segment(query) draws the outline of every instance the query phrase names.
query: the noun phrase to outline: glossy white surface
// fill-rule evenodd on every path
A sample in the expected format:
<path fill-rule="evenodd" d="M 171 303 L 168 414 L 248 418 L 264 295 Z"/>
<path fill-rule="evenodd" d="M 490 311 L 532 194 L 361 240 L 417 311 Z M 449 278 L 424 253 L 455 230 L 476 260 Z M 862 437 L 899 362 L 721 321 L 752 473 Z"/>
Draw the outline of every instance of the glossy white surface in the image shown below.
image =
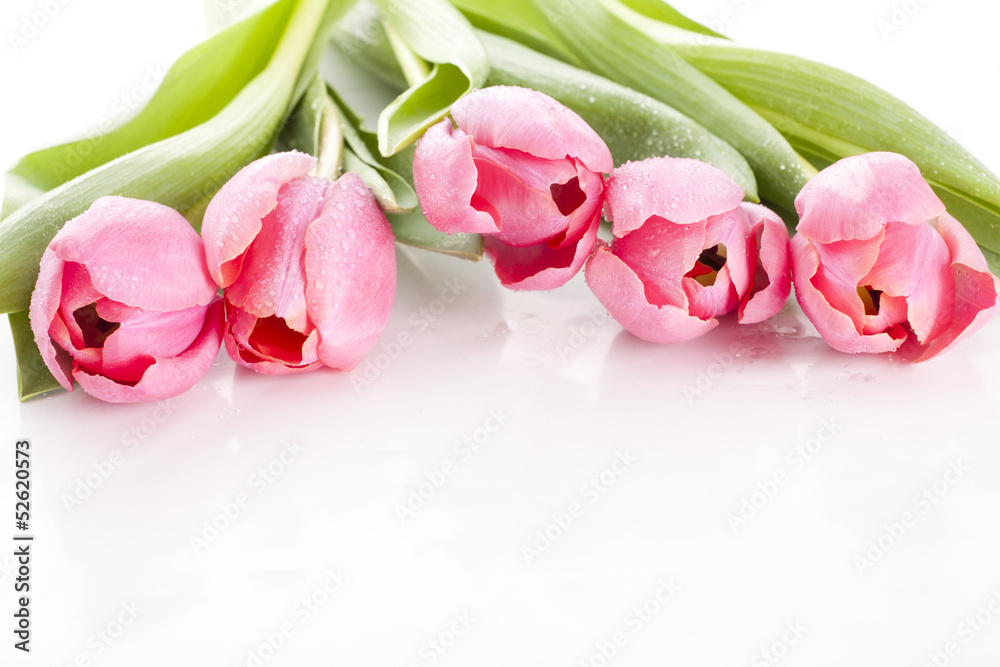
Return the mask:
<path fill-rule="evenodd" d="M 186 395 L 157 405 L 103 405 L 78 391 L 18 404 L 10 337 L 0 335 L 0 511 L 13 513 L 13 441 L 30 437 L 33 447 L 33 653 L 13 651 L 13 516 L 0 532 L 0 664 L 51 665 L 566 665 L 996 665 L 1000 660 L 1000 456 L 996 427 L 1000 396 L 1000 325 L 996 322 L 940 359 L 912 367 L 887 358 L 845 356 L 826 347 L 793 303 L 769 323 L 742 328 L 731 321 L 688 345 L 656 346 L 634 339 L 606 317 L 580 276 L 555 293 L 517 294 L 500 289 L 489 266 L 400 249 L 396 310 L 381 344 L 355 373 L 269 378 L 238 369 L 223 355 L 202 382 Z M 677 3 L 700 20 L 723 20 L 734 37 L 815 57 L 871 77 L 952 130 L 994 170 L 1000 169 L 1000 149 L 995 128 L 997 54 L 991 34 L 1000 10 L 973 2 L 927 3 L 884 41 L 876 23 L 893 9 L 859 2 L 819 5 L 773 0 L 766 3 Z M 4 104 L 2 162 L 68 132 L 65 108 L 52 112 L 61 90 L 84 117 L 100 120 L 147 54 L 161 54 L 164 66 L 202 34 L 197 2 L 158 7 L 156 18 L 110 1 L 63 7 L 51 26 L 19 54 L 3 53 L 4 89 L 22 91 L 27 101 Z M 15 25 L 37 6 L 20 0 L 4 7 L 0 27 Z"/>

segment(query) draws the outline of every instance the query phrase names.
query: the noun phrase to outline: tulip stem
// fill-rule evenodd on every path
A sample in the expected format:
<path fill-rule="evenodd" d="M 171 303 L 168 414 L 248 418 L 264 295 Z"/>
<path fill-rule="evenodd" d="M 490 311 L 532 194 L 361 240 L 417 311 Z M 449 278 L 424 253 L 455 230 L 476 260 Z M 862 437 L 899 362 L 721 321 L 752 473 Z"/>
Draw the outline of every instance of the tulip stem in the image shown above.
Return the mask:
<path fill-rule="evenodd" d="M 265 71 L 270 70 L 273 65 L 280 73 L 274 75 L 286 81 L 290 92 L 296 78 L 287 76 L 289 72 L 298 73 L 311 47 L 318 28 L 329 5 L 329 0 L 299 0 L 275 52 Z"/>
<path fill-rule="evenodd" d="M 317 164 L 315 168 L 315 176 L 335 180 L 340 174 L 343 162 L 344 134 L 340 123 L 344 122 L 336 106 L 327 93 L 320 123 L 320 132 L 319 143 L 317 147 Z"/>
<path fill-rule="evenodd" d="M 430 68 L 427 62 L 418 56 L 403 40 L 391 26 L 385 23 L 384 27 L 387 37 L 408 85 L 412 87 L 421 85 L 430 76 Z"/>

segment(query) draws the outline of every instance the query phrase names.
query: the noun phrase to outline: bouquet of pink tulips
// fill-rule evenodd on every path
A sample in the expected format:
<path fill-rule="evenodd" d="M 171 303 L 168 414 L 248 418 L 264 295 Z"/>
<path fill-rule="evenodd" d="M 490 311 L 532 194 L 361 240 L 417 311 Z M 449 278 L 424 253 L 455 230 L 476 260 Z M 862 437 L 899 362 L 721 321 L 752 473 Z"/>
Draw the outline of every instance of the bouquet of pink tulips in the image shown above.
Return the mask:
<path fill-rule="evenodd" d="M 910 362 L 932 358 L 983 326 L 1000 307 L 1000 180 L 943 131 L 889 94 L 851 75 L 800 58 L 743 47 L 692 21 L 659 0 L 280 0 L 231 24 L 180 58 L 143 111 L 106 134 L 37 151 L 23 158 L 4 175 L 0 228 L 0 311 L 9 314 L 17 352 L 22 399 L 61 387 L 119 403 L 175 397 L 198 382 L 223 347 L 235 363 L 265 374 L 299 373 L 326 366 L 348 372 L 362 361 L 387 325 L 396 289 L 395 243 L 491 263 L 501 285 L 511 290 L 556 290 L 581 271 L 597 299 L 624 329 L 652 343 L 677 343 L 703 335 L 731 312 L 739 323 L 759 323 L 779 313 L 791 295 L 830 346 L 845 353 L 893 353 Z M 398 93 L 376 115 L 365 118 L 337 75 L 322 76 L 317 64 L 324 55 Z"/>

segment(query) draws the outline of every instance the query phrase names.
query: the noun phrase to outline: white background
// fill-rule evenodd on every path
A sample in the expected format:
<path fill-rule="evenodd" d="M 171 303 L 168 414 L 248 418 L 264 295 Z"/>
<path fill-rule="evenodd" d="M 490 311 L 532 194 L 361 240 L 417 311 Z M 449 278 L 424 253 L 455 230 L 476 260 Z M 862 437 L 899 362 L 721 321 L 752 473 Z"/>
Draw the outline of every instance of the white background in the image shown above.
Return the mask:
<path fill-rule="evenodd" d="M 0 608 L 0 665 L 526 665 L 925 665 L 993 666 L 1000 662 L 1000 461 L 996 426 L 1000 396 L 1000 324 L 995 323 L 941 358 L 915 366 L 830 351 L 792 303 L 772 322 L 745 328 L 730 322 L 688 345 L 656 346 L 636 340 L 606 318 L 580 277 L 554 293 L 514 294 L 498 287 L 489 265 L 400 250 L 398 301 L 382 343 L 397 356 L 361 390 L 350 375 L 332 372 L 271 379 L 237 368 L 223 355 L 201 383 L 184 396 L 159 405 L 116 406 L 99 403 L 78 391 L 18 404 L 10 336 L 0 336 L 0 518 Z M 880 0 L 684 2 L 677 6 L 745 42 L 812 57 L 857 73 L 897 94 L 957 137 L 995 171 L 999 171 L 997 4 L 971 0 L 898 2 L 904 25 L 886 37 L 877 22 L 891 19 L 894 4 Z M 146 80 L 206 35 L 198 1 L 63 0 L 49 23 L 15 53 L 8 38 L 43 2 L 6 0 L 0 13 L 0 163 L 97 125 L 150 95 Z M 13 444 L 31 438 L 33 473 L 33 653 L 26 657 L 13 649 Z M 402 521 L 396 507 L 443 469 L 453 471 L 415 514 Z M 752 500 L 759 506 L 745 524 L 733 528 L 731 516 Z M 233 521 L 223 516 L 243 493 L 248 502 Z M 566 529 L 553 528 L 575 504 L 581 509 Z M 216 535 L 205 530 L 211 521 L 229 526 Z M 464 438 L 480 439 L 479 452 L 460 444 Z M 536 530 L 556 536 L 546 548 Z"/>

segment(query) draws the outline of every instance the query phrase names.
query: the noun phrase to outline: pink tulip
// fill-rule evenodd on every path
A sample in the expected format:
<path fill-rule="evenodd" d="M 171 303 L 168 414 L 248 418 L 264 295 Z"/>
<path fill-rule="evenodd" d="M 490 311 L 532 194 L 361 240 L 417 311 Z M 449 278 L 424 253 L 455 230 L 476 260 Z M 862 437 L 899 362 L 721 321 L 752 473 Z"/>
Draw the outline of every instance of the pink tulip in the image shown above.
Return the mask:
<path fill-rule="evenodd" d="M 457 127 L 448 118 L 431 127 L 419 141 L 414 158 L 414 181 L 424 214 L 436 229 L 449 233 L 483 233 L 486 253 L 503 285 L 516 290 L 552 289 L 565 283 L 579 270 L 594 247 L 601 216 L 604 182 L 602 174 L 612 171 L 613 161 L 607 145 L 578 115 L 546 95 L 529 89 L 499 86 L 471 92 L 450 108 Z"/>
<path fill-rule="evenodd" d="M 263 157 L 241 170 L 218 192 L 206 210 L 203 229 L 209 272 L 224 292 L 227 312 L 225 343 L 230 357 L 244 366 L 269 375 L 311 370 L 323 366 L 347 370 L 356 366 L 386 327 L 395 295 L 396 265 L 394 235 L 376 200 L 357 174 L 348 172 L 336 181 L 307 176 L 316 160 L 302 153 L 288 152 Z"/>
<path fill-rule="evenodd" d="M 586 266 L 586 279 L 592 290 L 614 318 L 633 334 L 646 340 L 661 343 L 685 341 L 703 334 L 718 325 L 717 317 L 736 309 L 741 323 L 756 323 L 774 315 L 783 307 L 791 290 L 788 266 L 788 231 L 780 218 L 763 206 L 741 203 L 744 192 L 731 178 L 710 165 L 692 159 L 654 158 L 623 165 L 612 174 L 607 185 L 607 215 L 613 222 L 613 243 L 600 246 Z"/>
<path fill-rule="evenodd" d="M 71 391 L 75 379 L 86 393 L 109 402 L 135 402 L 171 398 L 191 388 L 210 367 L 220 348 L 224 310 L 206 266 L 201 238 L 178 212 L 156 203 L 117 197 L 101 197 L 83 214 L 69 221 L 54 238 L 43 255 L 29 313 L 34 339 L 48 368 L 63 387 Z"/>
<path fill-rule="evenodd" d="M 962 225 L 945 211 L 945 206 L 922 177 L 917 166 L 905 157 L 890 153 L 872 153 L 843 159 L 820 173 L 801 191 L 795 202 L 800 219 L 791 247 L 792 267 L 798 302 L 829 345 L 846 353 L 901 351 L 904 357 L 916 361 L 931 358 L 983 326 L 997 312 L 1000 281 L 990 273 L 982 252 Z"/>

